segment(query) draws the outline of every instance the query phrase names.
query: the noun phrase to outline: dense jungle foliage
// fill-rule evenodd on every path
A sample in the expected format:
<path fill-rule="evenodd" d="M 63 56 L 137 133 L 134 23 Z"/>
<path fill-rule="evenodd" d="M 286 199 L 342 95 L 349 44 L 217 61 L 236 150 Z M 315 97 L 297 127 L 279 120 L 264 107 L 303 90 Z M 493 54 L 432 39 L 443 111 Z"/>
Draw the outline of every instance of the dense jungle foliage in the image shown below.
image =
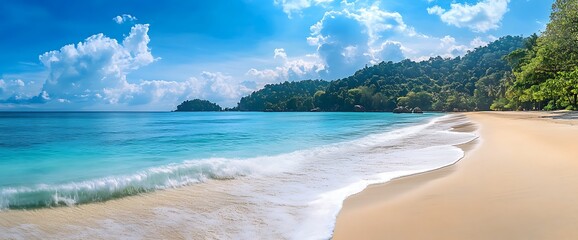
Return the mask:
<path fill-rule="evenodd" d="M 355 105 L 362 105 L 366 111 L 391 111 L 398 106 L 419 107 L 424 110 L 450 111 L 455 110 L 489 110 L 492 103 L 504 89 L 500 89 L 501 85 L 505 78 L 512 78 L 511 69 L 504 57 L 513 51 L 522 47 L 524 43 L 524 38 L 507 36 L 500 39 L 484 47 L 478 48 L 462 57 L 445 59 L 441 57 L 431 58 L 427 61 L 417 62 L 406 60 L 397 63 L 385 62 L 359 70 L 353 76 L 329 82 L 317 80 L 310 80 L 298 82 L 286 82 L 278 84 L 271 84 L 241 99 L 237 108 L 242 111 L 308 111 L 312 109 L 317 109 L 321 111 L 355 111 Z"/>
<path fill-rule="evenodd" d="M 333 81 L 309 80 L 266 85 L 263 89 L 256 91 L 240 100 L 237 107 L 228 110 L 253 111 L 353 111 L 361 109 L 365 111 L 391 111 L 398 106 L 412 108 L 417 107 L 427 111 L 517 110 L 548 110 L 563 109 L 578 110 L 578 0 L 556 0 L 553 5 L 550 20 L 545 31 L 539 35 L 534 34 L 526 38 L 511 36 L 503 37 L 485 46 L 476 48 L 462 57 L 450 58 L 435 57 L 425 61 L 415 62 L 407 59 L 397 63 L 385 62 L 369 67 L 365 67 L 349 77 Z"/>

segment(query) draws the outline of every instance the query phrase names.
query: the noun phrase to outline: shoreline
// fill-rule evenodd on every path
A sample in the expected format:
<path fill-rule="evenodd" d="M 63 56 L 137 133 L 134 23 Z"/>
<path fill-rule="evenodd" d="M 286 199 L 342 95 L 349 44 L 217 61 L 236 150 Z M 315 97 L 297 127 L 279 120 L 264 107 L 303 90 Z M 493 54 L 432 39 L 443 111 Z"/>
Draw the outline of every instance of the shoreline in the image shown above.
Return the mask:
<path fill-rule="evenodd" d="M 548 153 L 534 154 L 544 142 L 535 142 L 534 134 L 551 138 L 564 134 L 563 139 L 571 139 L 574 133 L 578 134 L 577 122 L 578 117 L 574 112 L 499 112 L 465 113 L 472 123 L 477 124 L 480 138 L 459 146 L 465 152 L 464 157 L 454 164 L 435 170 L 394 179 L 386 183 L 370 185 L 360 193 L 347 197 L 336 220 L 333 239 L 351 239 L 355 238 L 374 239 L 527 239 L 533 236 L 554 236 L 561 237 L 578 236 L 578 212 L 578 204 L 574 205 L 572 201 L 559 202 L 547 198 L 527 196 L 529 192 L 535 195 L 544 194 L 545 189 L 533 186 L 537 180 L 533 179 L 531 173 L 535 171 L 547 178 L 555 176 L 560 172 L 553 171 L 539 172 L 545 163 L 538 156 L 548 158 Z M 572 162 L 572 146 L 578 147 L 578 143 L 558 147 L 548 144 L 559 153 L 556 160 L 575 168 L 568 168 L 578 171 L 578 161 Z M 546 204 L 560 213 L 567 213 L 559 220 L 555 221 L 558 225 L 535 225 L 541 220 L 555 218 L 546 211 L 539 212 L 536 202 Z M 578 193 L 566 193 L 563 188 L 554 188 L 549 191 L 578 203 Z M 529 131 L 530 137 L 511 136 L 523 131 Z M 570 182 L 578 184 L 578 177 L 573 177 Z M 523 160 L 531 157 L 533 166 Z M 510 196 L 509 200 L 499 201 L 505 196 Z M 515 153 L 525 153 L 522 159 Z M 554 184 L 565 179 L 553 179 Z M 507 144 L 494 143 L 501 139 Z M 548 139 L 552 142 L 559 143 L 556 139 Z M 556 131 L 554 135 L 548 131 Z"/>
<path fill-rule="evenodd" d="M 434 124 L 433 118 L 416 125 L 410 125 L 396 130 L 349 142 L 352 155 L 337 156 L 334 151 L 340 152 L 336 145 L 326 149 L 318 149 L 315 154 L 327 153 L 309 164 L 302 166 L 317 170 L 307 176 L 299 172 L 281 172 L 277 177 L 286 181 L 282 186 L 274 182 L 258 176 L 242 178 L 228 179 L 224 181 L 212 180 L 202 184 L 197 184 L 105 201 L 67 207 L 45 208 L 33 210 L 10 210 L 0 213 L 0 237 L 14 238 L 50 236 L 54 238 L 141 238 L 145 236 L 157 236 L 161 238 L 222 238 L 226 236 L 268 236 L 272 239 L 307 239 L 326 238 L 331 236 L 335 217 L 339 211 L 342 202 L 348 195 L 362 190 L 368 183 L 386 181 L 404 171 L 409 173 L 428 166 L 435 167 L 438 160 L 445 166 L 452 164 L 462 156 L 462 151 L 454 147 L 450 147 L 452 143 L 463 142 L 471 138 L 458 134 L 450 134 L 447 129 L 451 126 L 463 123 L 463 119 L 455 116 L 439 120 L 439 125 Z M 343 179 L 344 188 L 320 192 L 314 188 L 320 183 L 314 179 L 334 179 L 336 169 L 316 166 L 333 166 L 339 161 L 353 165 L 339 165 L 343 171 L 369 164 L 363 156 L 380 159 L 372 169 L 382 166 L 388 167 L 384 159 L 395 160 L 391 163 L 404 167 L 406 158 L 393 157 L 396 153 L 405 156 L 416 154 L 424 156 L 389 176 L 380 174 L 381 171 L 371 171 L 379 174 L 369 176 L 358 183 L 349 184 L 348 181 L 358 179 Z M 304 186 L 290 183 L 303 178 L 315 184 Z M 433 151 L 422 149 L 426 152 L 416 152 L 412 146 L 420 147 L 424 145 L 433 147 Z M 305 191 L 309 193 L 298 197 L 298 202 L 285 201 Z M 280 214 L 270 219 L 265 210 Z M 383 150 L 389 148 L 402 149 L 391 153 Z M 448 139 L 437 134 L 441 130 Z M 445 155 L 447 148 L 454 148 Z M 356 151 L 362 155 L 355 155 Z"/>

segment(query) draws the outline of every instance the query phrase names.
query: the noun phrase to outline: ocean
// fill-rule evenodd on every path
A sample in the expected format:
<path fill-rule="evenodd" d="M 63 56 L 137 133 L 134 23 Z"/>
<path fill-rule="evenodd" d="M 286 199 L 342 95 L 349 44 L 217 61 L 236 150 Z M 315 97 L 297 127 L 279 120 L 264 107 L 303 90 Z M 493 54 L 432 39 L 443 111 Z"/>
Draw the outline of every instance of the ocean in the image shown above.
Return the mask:
<path fill-rule="evenodd" d="M 434 113 L 418 114 L 365 113 L 283 113 L 215 112 L 5 112 L 0 114 L 0 218 L 11 223 L 0 222 L 0 238 L 27 238 L 31 236 L 49 236 L 61 238 L 110 237 L 136 238 L 178 236 L 191 239 L 327 239 L 331 237 L 335 219 L 345 198 L 362 190 L 369 184 L 385 182 L 393 178 L 439 168 L 454 163 L 463 156 L 463 151 L 453 145 L 473 140 L 476 134 L 450 131 L 461 119 L 455 116 Z M 16 223 L 3 214 L 33 211 L 31 215 L 60 211 L 64 209 L 103 206 L 116 201 L 135 202 L 151 208 L 150 214 L 113 216 L 78 225 L 64 221 L 56 232 L 28 223 Z M 148 205 L 144 202 L 167 193 L 178 195 L 180 191 L 194 197 L 172 197 L 164 199 L 167 204 Z M 160 226 L 174 228 L 168 236 L 154 230 Z"/>

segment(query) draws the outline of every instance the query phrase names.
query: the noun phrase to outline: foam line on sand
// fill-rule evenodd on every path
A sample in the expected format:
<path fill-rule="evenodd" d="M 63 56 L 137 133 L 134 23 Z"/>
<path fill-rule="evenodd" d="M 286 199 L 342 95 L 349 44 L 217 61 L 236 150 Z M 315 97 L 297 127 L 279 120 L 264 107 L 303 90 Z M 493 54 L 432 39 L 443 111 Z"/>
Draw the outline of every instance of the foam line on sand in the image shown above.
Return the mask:
<path fill-rule="evenodd" d="M 578 239 L 578 131 L 577 120 L 572 112 L 493 113 L 467 113 L 468 118 L 479 127 L 480 140 L 461 146 L 466 153 L 464 159 L 454 165 L 434 171 L 393 180 L 384 184 L 373 185 L 346 200 L 337 220 L 333 239 Z M 463 126 L 462 131 L 472 131 L 471 126 Z"/>

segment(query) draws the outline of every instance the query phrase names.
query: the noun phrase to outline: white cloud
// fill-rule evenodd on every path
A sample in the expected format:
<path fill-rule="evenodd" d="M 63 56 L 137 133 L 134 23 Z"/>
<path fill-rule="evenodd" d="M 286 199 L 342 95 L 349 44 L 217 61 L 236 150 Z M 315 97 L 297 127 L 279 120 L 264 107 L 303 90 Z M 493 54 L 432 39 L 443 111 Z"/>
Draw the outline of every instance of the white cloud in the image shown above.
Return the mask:
<path fill-rule="evenodd" d="M 117 16 L 112 19 L 114 21 L 118 24 L 123 24 L 123 23 L 131 21 L 131 22 L 137 20 L 137 18 L 131 15 L 127 14 L 123 14 L 118 16 Z"/>
<path fill-rule="evenodd" d="M 486 46 L 488 45 L 488 42 L 482 40 L 481 37 L 477 37 L 475 38 L 470 42 L 470 46 L 474 48 Z"/>
<path fill-rule="evenodd" d="M 261 87 L 267 83 L 275 82 L 290 81 L 309 79 L 316 79 L 320 77 L 319 73 L 324 70 L 324 66 L 317 55 L 310 55 L 298 58 L 290 59 L 283 48 L 278 48 L 274 50 L 274 57 L 277 67 L 270 69 L 258 70 L 252 67 L 246 74 L 246 75 L 259 81 L 257 85 Z"/>
<path fill-rule="evenodd" d="M 126 75 L 131 71 L 156 61 L 148 47 L 149 40 L 148 34 L 149 24 L 139 24 L 132 27 L 130 34 L 125 38 L 122 44 L 101 34 L 96 34 L 77 44 L 66 45 L 60 49 L 44 53 L 39 58 L 49 72 L 48 78 L 44 84 L 43 89 L 51 99 L 65 99 L 74 102 L 82 102 L 103 101 L 113 104 L 125 101 L 125 92 L 135 87 L 126 81 Z"/>
<path fill-rule="evenodd" d="M 27 83 L 21 80 L 0 80 L 0 98 L 2 103 L 28 104 L 37 103 L 43 103 L 48 107 L 63 108 L 77 108 L 90 109 L 99 107 L 105 109 L 124 108 L 137 105 L 163 109 L 172 108 L 181 101 L 202 95 L 208 89 L 233 98 L 238 98 L 240 94 L 229 88 L 224 81 L 228 79 L 219 74 L 206 74 L 200 79 L 192 78 L 186 81 L 142 80 L 136 83 L 132 83 L 127 80 L 127 76 L 130 72 L 150 64 L 157 60 L 152 54 L 148 46 L 150 39 L 148 35 L 149 25 L 143 24 L 134 25 L 129 34 L 121 43 L 102 34 L 96 34 L 77 44 L 66 45 L 60 49 L 44 53 L 39 58 L 46 68 L 48 77 L 44 83 L 41 91 L 33 96 L 27 96 L 20 94 L 28 87 Z"/>
<path fill-rule="evenodd" d="M 26 85 L 25 82 L 20 79 L 12 80 L 8 80 L 0 79 L 0 99 L 14 98 L 17 99 L 26 98 L 26 96 L 23 96 L 22 93 L 26 89 Z"/>
<path fill-rule="evenodd" d="M 323 76 L 328 79 L 345 77 L 352 74 L 357 70 L 367 64 L 374 64 L 383 61 L 398 61 L 405 58 L 402 51 L 403 45 L 398 41 L 392 41 L 391 37 L 397 35 L 414 36 L 418 35 L 413 29 L 405 24 L 402 15 L 396 12 L 389 12 L 381 10 L 378 2 L 372 5 L 355 9 L 350 6 L 340 11 L 327 11 L 322 19 L 311 27 L 311 36 L 307 39 L 309 44 L 317 46 L 317 53 L 322 60 L 325 67 Z"/>
<path fill-rule="evenodd" d="M 321 5 L 328 4 L 334 1 L 335 0 L 274 0 L 274 4 L 276 5 L 280 5 L 285 13 L 287 14 L 289 18 L 291 18 L 293 13 L 299 13 L 304 9 L 311 7 L 315 5 Z"/>
<path fill-rule="evenodd" d="M 378 6 L 378 4 L 374 4 L 368 8 L 363 8 L 359 9 L 357 14 L 354 14 L 351 16 L 361 23 L 366 27 L 369 38 L 369 43 L 370 45 L 376 42 L 385 37 L 383 33 L 391 32 L 406 33 L 410 35 L 414 34 L 412 29 L 408 28 L 408 26 L 404 23 L 402 15 L 397 12 L 388 12 L 381 10 Z"/>
<path fill-rule="evenodd" d="M 428 13 L 434 15 L 438 15 L 443 22 L 458 27 L 466 27 L 476 32 L 486 32 L 490 30 L 499 28 L 501 20 L 506 12 L 508 12 L 508 5 L 511 0 L 483 0 L 474 5 L 472 5 L 465 3 L 452 3 L 449 10 L 444 9 L 437 5 L 427 9 Z"/>
<path fill-rule="evenodd" d="M 462 40 L 458 41 L 454 37 L 448 36 L 437 37 L 424 35 L 405 23 L 401 14 L 397 12 L 389 12 L 381 9 L 378 2 L 368 6 L 357 2 L 343 7 L 340 11 L 329 11 L 324 14 L 323 18 L 311 27 L 311 36 L 307 38 L 309 44 L 318 48 L 317 53 L 325 66 L 325 75 L 330 79 L 348 76 L 366 64 L 374 64 L 384 61 L 397 61 L 407 58 L 418 61 L 438 56 L 447 57 L 455 57 L 460 56 L 477 47 L 486 45 L 488 41 L 493 41 L 492 36 L 488 36 L 484 39 L 478 38 L 467 41 Z M 446 14 L 452 10 L 446 11 L 437 5 L 427 10 L 432 14 L 438 13 Z M 483 3 L 476 6 L 486 9 Z M 507 0 L 504 9 L 507 10 Z M 492 7 L 496 4 L 488 4 Z"/>
<path fill-rule="evenodd" d="M 499 38 L 493 35 L 488 35 L 487 37 L 489 41 L 493 42 L 494 41 L 498 40 Z"/>
<path fill-rule="evenodd" d="M 438 37 L 426 36 L 415 31 L 412 27 L 405 24 L 400 13 L 388 12 L 379 9 L 376 4 L 369 7 L 357 9 L 346 9 L 339 11 L 329 11 L 325 13 L 324 17 L 310 28 L 311 34 L 307 40 L 310 45 L 317 47 L 317 52 L 311 55 L 316 57 L 304 62 L 318 63 L 319 68 L 313 68 L 301 72 L 316 76 L 311 73 L 317 73 L 320 78 L 331 80 L 349 76 L 359 69 L 368 64 L 376 64 L 382 61 L 398 61 L 408 58 L 417 61 L 426 60 L 432 57 L 441 56 L 445 58 L 461 56 L 476 47 L 483 46 L 488 43 L 480 37 L 464 42 L 458 40 L 451 36 Z M 279 62 L 278 67 L 262 70 L 251 69 L 247 74 L 253 77 L 270 81 L 275 81 L 287 79 L 287 68 L 286 62 Z M 287 53 L 282 49 L 275 49 L 275 60 L 286 59 Z M 296 61 L 304 58 L 296 58 L 292 61 Z"/>
<path fill-rule="evenodd" d="M 368 64 L 376 64 L 382 61 L 392 61 L 396 62 L 408 58 L 418 60 L 429 57 L 434 54 L 451 57 L 464 54 L 470 47 L 455 42 L 442 44 L 442 39 L 424 35 L 417 32 L 403 21 L 403 16 L 397 12 L 389 12 L 381 9 L 378 2 L 369 5 L 358 2 L 352 2 L 342 1 L 342 9 L 327 11 L 319 21 L 310 27 L 311 34 L 307 39 L 309 45 L 316 47 L 317 51 L 305 57 L 289 58 L 283 48 L 275 49 L 274 56 L 276 67 L 264 69 L 250 69 L 246 74 L 261 81 L 277 81 L 319 78 L 330 80 L 346 77 Z"/>
<path fill-rule="evenodd" d="M 404 51 L 405 47 L 403 46 L 401 42 L 392 41 L 387 41 L 383 42 L 378 48 L 371 49 L 371 55 L 373 59 L 377 59 L 385 61 L 385 60 L 389 61 L 393 61 L 395 62 L 400 61 L 406 58 Z M 376 60 L 374 60 L 370 63 L 376 64 L 380 62 Z"/>
<path fill-rule="evenodd" d="M 487 45 L 487 41 L 485 41 L 480 37 L 475 38 L 467 42 L 462 42 L 448 35 L 441 38 L 431 37 L 426 37 L 415 39 L 412 39 L 416 41 L 408 41 L 404 43 L 402 50 L 406 56 L 415 61 L 420 61 L 427 60 L 432 57 L 440 56 L 446 58 L 451 58 L 464 55 L 469 51 L 473 50 L 474 48 Z"/>
<path fill-rule="evenodd" d="M 255 90 L 257 86 L 254 82 L 242 81 L 220 72 L 209 72 L 205 71 L 197 77 L 191 77 L 183 81 L 151 80 L 129 81 L 127 76 L 132 72 L 152 63 L 160 59 L 154 57 L 149 47 L 148 24 L 137 24 L 131 28 L 130 33 L 120 42 L 101 34 L 92 35 L 80 43 L 67 45 L 57 50 L 47 52 L 39 56 L 40 61 L 47 70 L 44 83 L 28 82 L 18 79 L 12 80 L 0 79 L 0 107 L 5 108 L 17 104 L 23 105 L 40 104 L 46 109 L 160 109 L 166 110 L 174 108 L 180 102 L 187 99 L 202 98 L 217 102 L 226 106 L 234 106 L 241 97 Z M 284 62 L 291 62 L 287 57 L 283 49 L 277 49 L 274 57 Z M 33 89 L 32 93 L 26 94 L 28 88 Z"/>
<path fill-rule="evenodd" d="M 284 49 L 282 48 L 278 48 L 274 50 L 274 58 L 276 59 L 280 59 L 284 61 L 288 60 L 287 59 L 287 55 Z"/>
<path fill-rule="evenodd" d="M 432 14 L 439 15 L 443 14 L 445 11 L 444 9 L 439 6 L 436 5 L 436 6 L 431 7 L 427 9 L 428 14 Z"/>
<path fill-rule="evenodd" d="M 131 84 L 129 88 L 124 90 L 129 92 L 125 92 L 126 100 L 129 105 L 144 105 L 166 107 L 172 108 L 175 104 L 186 99 L 194 98 L 197 92 L 199 87 L 197 83 L 191 79 L 184 81 L 149 80 L 143 81 L 137 84 Z"/>
<path fill-rule="evenodd" d="M 456 42 L 456 39 L 448 35 L 442 38 L 441 37 L 441 42 L 439 47 L 440 48 L 438 49 L 445 50 L 445 53 L 439 54 L 443 57 L 453 57 L 461 55 L 464 55 L 467 51 L 471 49 L 471 48 L 465 45 L 461 45 Z"/>
<path fill-rule="evenodd" d="M 434 37 L 417 33 L 411 26 L 406 25 L 401 14 L 380 9 L 379 4 L 363 5 L 358 2 L 343 2 L 341 10 L 327 11 L 319 21 L 310 27 L 310 35 L 306 41 L 317 50 L 308 54 L 297 56 L 291 55 L 283 48 L 275 48 L 267 60 L 268 67 L 254 68 L 244 68 L 233 75 L 213 70 L 218 68 L 208 68 L 200 67 L 195 70 L 213 69 L 182 81 L 166 80 L 129 80 L 130 73 L 142 68 L 158 60 L 152 53 L 149 47 L 150 39 L 148 34 L 149 24 L 138 24 L 133 26 L 128 36 L 121 40 L 112 39 L 101 34 L 94 35 L 76 44 L 67 45 L 57 50 L 44 53 L 39 58 L 46 69 L 45 81 L 27 82 L 25 78 L 0 76 L 0 103 L 43 103 L 47 106 L 67 106 L 78 109 L 123 109 L 140 107 L 150 109 L 170 109 L 185 99 L 200 98 L 216 102 L 224 106 L 233 106 L 242 97 L 270 83 L 286 81 L 321 78 L 331 80 L 348 76 L 368 64 L 374 64 L 384 61 L 398 61 L 407 57 L 417 61 L 437 56 L 452 57 L 464 54 L 473 48 L 486 45 L 491 36 L 459 41 L 452 36 Z M 298 1 L 283 1 L 278 4 L 296 4 L 300 6 L 323 4 L 329 2 L 311 0 L 306 3 Z M 433 14 L 446 14 L 450 11 L 435 7 L 429 10 Z"/>
<path fill-rule="evenodd" d="M 222 104 L 225 106 L 232 106 L 236 104 L 241 97 L 250 93 L 256 89 L 252 88 L 245 82 L 241 82 L 229 75 L 224 74 L 220 72 L 211 72 L 203 71 L 199 79 L 195 78 L 191 78 L 192 81 L 196 81 L 198 87 L 196 94 L 202 97 Z"/>

